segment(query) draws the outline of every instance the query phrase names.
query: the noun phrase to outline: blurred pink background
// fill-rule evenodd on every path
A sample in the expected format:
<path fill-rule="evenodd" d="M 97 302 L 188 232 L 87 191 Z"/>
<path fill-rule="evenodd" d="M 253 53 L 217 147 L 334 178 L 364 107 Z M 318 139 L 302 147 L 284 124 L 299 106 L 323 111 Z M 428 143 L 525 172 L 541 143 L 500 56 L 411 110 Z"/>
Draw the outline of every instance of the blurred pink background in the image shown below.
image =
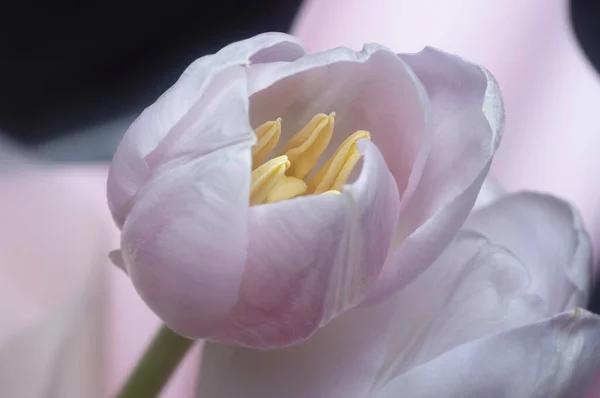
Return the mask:
<path fill-rule="evenodd" d="M 600 136 L 596 119 L 597 107 L 600 102 L 600 82 L 576 44 L 568 23 L 567 2 L 559 0 L 452 0 L 308 0 L 293 30 L 313 52 L 341 45 L 358 48 L 365 42 L 379 42 L 399 52 L 416 52 L 426 45 L 438 47 L 484 65 L 495 75 L 505 95 L 507 119 L 504 141 L 494 163 L 492 174 L 509 190 L 533 189 L 551 192 L 575 203 L 582 213 L 594 240 L 596 253 L 600 248 L 600 182 L 597 177 L 600 166 Z M 118 247 L 118 231 L 113 225 L 106 205 L 105 194 L 106 165 L 76 165 L 54 168 L 44 167 L 26 177 L 41 193 L 53 189 L 54 200 L 48 202 L 46 195 L 13 195 L 12 207 L 24 209 L 22 214 L 33 216 L 37 226 L 43 213 L 31 211 L 43 202 L 54 221 L 40 224 L 37 236 L 48 238 L 43 247 L 55 248 L 44 253 L 44 261 L 27 256 L 33 250 L 26 239 L 18 238 L 17 229 L 27 232 L 27 227 L 13 221 L 0 223 L 3 242 L 12 242 L 12 258 L 0 257 L 0 275 L 4 278 L 17 262 L 21 271 L 43 276 L 51 265 L 57 274 L 67 272 L 74 266 L 86 267 L 88 280 L 69 285 L 75 295 L 90 295 L 87 283 L 95 282 L 106 294 L 91 300 L 87 310 L 99 314 L 90 321 L 103 345 L 93 338 L 81 342 L 91 348 L 72 363 L 103 366 L 106 379 L 98 383 L 102 396 L 116 392 L 160 323 L 139 299 L 124 274 L 110 265 L 107 257 L 87 257 L 81 253 L 65 257 L 60 254 L 91 244 L 103 252 Z M 199 354 L 197 346 L 165 392 L 164 397 L 192 397 Z M 8 154 L 0 151 L 2 189 L 17 193 L 22 183 L 14 180 L 14 167 L 8 167 Z M 62 279 L 41 279 L 59 284 Z M 65 230 L 57 234 L 56 225 L 60 225 Z M 0 346 L 0 359 L 4 354 L 5 346 Z M 600 380 L 595 395 L 600 398 Z M 17 158 L 11 164 L 23 164 Z M 34 241 L 36 251 L 40 242 Z"/>

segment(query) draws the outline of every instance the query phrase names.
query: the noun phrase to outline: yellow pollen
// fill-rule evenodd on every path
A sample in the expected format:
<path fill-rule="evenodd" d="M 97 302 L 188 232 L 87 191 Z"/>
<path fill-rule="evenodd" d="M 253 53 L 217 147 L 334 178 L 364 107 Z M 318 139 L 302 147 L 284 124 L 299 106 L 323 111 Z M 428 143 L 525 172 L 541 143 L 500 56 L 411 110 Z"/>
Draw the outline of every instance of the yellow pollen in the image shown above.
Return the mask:
<path fill-rule="evenodd" d="M 257 142 L 252 149 L 253 163 L 252 168 L 254 169 L 260 165 L 268 155 L 277 145 L 281 134 L 281 118 L 279 118 L 274 121 L 267 122 L 255 129 L 255 133 L 257 137 Z"/>
<path fill-rule="evenodd" d="M 369 132 L 360 130 L 356 132 L 346 139 L 336 151 L 326 164 L 314 175 L 308 183 L 308 193 L 319 194 L 332 190 L 340 191 L 343 186 L 347 181 L 354 167 L 362 156 L 356 147 L 356 142 L 361 139 L 370 139 Z"/>
<path fill-rule="evenodd" d="M 268 203 L 273 203 L 303 195 L 314 194 L 340 195 L 343 187 L 349 178 L 353 169 L 362 156 L 356 147 L 356 143 L 361 139 L 370 139 L 370 133 L 362 130 L 357 131 L 345 140 L 321 169 L 309 179 L 308 177 L 312 172 L 329 143 L 333 134 L 335 111 L 329 115 L 319 114 L 313 117 L 297 134 L 293 136 L 281 152 L 281 155 L 263 163 L 278 144 L 281 134 L 282 127 L 281 118 L 267 122 L 255 129 L 257 142 L 252 149 L 253 163 L 253 170 L 251 175 L 250 198 L 250 205 L 258 205 Z"/>
<path fill-rule="evenodd" d="M 288 175 L 303 179 L 306 177 L 314 167 L 318 161 L 321 155 L 327 147 L 333 134 L 335 111 L 329 115 L 319 114 L 313 117 L 311 121 L 294 136 L 290 140 L 281 153 L 289 158 L 292 165 L 288 171 Z"/>
<path fill-rule="evenodd" d="M 272 189 L 277 185 L 279 181 L 285 177 L 286 170 L 291 166 L 287 156 L 280 156 L 268 161 L 253 171 L 251 176 L 250 199 L 250 205 L 258 205 L 263 203 Z"/>

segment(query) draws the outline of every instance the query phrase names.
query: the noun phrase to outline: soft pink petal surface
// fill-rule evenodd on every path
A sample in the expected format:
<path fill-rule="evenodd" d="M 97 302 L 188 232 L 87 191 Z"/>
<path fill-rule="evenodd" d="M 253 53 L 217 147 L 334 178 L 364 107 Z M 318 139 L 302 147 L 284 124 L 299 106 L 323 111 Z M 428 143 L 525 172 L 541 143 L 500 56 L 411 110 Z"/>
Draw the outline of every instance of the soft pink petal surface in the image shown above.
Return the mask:
<path fill-rule="evenodd" d="M 141 296 L 158 315 L 174 330 L 186 336 L 208 335 L 225 322 L 236 303 L 245 265 L 248 240 L 247 222 L 250 157 L 249 147 L 237 145 L 227 150 L 209 154 L 155 175 L 145 187 L 149 193 L 142 192 L 124 226 L 121 241 L 122 250 L 133 283 Z"/>
<path fill-rule="evenodd" d="M 372 296 L 373 301 L 381 300 L 419 275 L 441 252 L 453 237 L 471 211 L 490 165 L 492 157 L 499 143 L 504 117 L 500 94 L 492 77 L 479 67 L 456 57 L 428 47 L 420 53 L 409 55 L 402 55 L 402 59 L 411 67 L 426 89 L 431 103 L 431 127 L 433 134 L 433 145 L 413 195 L 403 205 L 396 237 L 399 246 L 389 258 Z"/>
<path fill-rule="evenodd" d="M 588 388 L 600 359 L 600 317 L 578 309 L 552 316 L 573 304 L 571 290 L 556 299 L 541 288 L 568 280 L 581 269 L 588 269 L 590 248 L 576 215 L 570 206 L 556 199 L 538 194 L 522 194 L 503 198 L 474 214 L 468 226 L 482 231 L 486 236 L 466 230 L 459 235 L 437 261 L 405 288 L 391 298 L 371 307 L 349 311 L 320 330 L 306 343 L 290 348 L 268 352 L 207 344 L 199 385 L 199 397 L 293 397 L 385 397 L 403 394 L 428 398 L 442 395 L 452 397 L 488 396 L 496 398 L 513 397 L 581 396 Z M 538 238 L 523 246 L 520 232 Z M 580 287 L 583 295 L 589 294 L 589 285 Z M 547 269 L 545 273 L 535 270 L 543 263 Z M 565 234 L 565 239 L 548 240 Z M 549 281 L 548 276 L 560 275 Z"/>
<path fill-rule="evenodd" d="M 584 310 L 572 310 L 543 321 L 518 328 L 514 330 L 485 338 L 463 345 L 422 366 L 418 367 L 394 380 L 376 397 L 385 398 L 401 395 L 428 398 L 447 397 L 451 398 L 478 397 L 503 398 L 522 397 L 540 398 L 547 397 L 580 397 L 584 396 L 600 363 L 600 317 Z"/>
<path fill-rule="evenodd" d="M 326 398 L 336 396 L 363 398 L 369 396 L 399 374 L 419 365 L 464 342 L 500 330 L 522 325 L 542 314 L 541 300 L 527 294 L 528 278 L 525 267 L 509 253 L 492 245 L 480 236 L 468 233 L 460 236 L 447 252 L 433 265 L 404 290 L 393 297 L 373 307 L 349 311 L 320 330 L 308 341 L 298 346 L 274 351 L 258 351 L 208 343 L 205 347 L 198 397 L 206 398 L 227 396 L 232 398 L 277 397 L 303 397 Z"/>
<path fill-rule="evenodd" d="M 149 305 L 172 329 L 185 336 L 207 336 L 224 322 L 236 303 L 243 273 L 248 242 L 247 219 L 250 182 L 251 157 L 250 148 L 255 138 L 248 122 L 248 100 L 246 77 L 242 66 L 234 66 L 214 78 L 219 88 L 212 92 L 210 86 L 207 92 L 208 98 L 202 98 L 187 119 L 180 121 L 178 126 L 201 143 L 215 141 L 220 147 L 219 151 L 179 152 L 183 148 L 177 140 L 170 142 L 170 134 L 151 156 L 156 167 L 137 193 L 131 210 L 123 226 L 121 246 L 128 272 L 140 295 Z M 171 134 L 180 135 L 178 129 Z"/>
<path fill-rule="evenodd" d="M 465 227 L 474 229 L 486 236 L 492 241 L 508 249 L 524 262 L 532 278 L 531 292 L 542 297 L 547 304 L 550 313 L 556 313 L 571 309 L 576 306 L 584 307 L 587 303 L 592 285 L 591 243 L 577 211 L 568 204 L 551 196 L 532 193 L 522 193 L 507 196 L 476 212 L 471 216 Z"/>

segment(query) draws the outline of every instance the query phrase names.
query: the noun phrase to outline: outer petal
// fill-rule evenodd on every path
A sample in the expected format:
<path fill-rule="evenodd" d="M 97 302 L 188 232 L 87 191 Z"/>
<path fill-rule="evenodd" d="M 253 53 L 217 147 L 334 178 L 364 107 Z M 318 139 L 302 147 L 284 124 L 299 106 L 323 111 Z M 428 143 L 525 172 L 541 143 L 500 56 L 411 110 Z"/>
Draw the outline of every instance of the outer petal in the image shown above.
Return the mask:
<path fill-rule="evenodd" d="M 147 157 L 157 164 L 150 177 L 136 194 L 133 206 L 123 226 L 121 248 L 127 270 L 138 292 L 152 310 L 177 332 L 191 337 L 204 336 L 225 321 L 237 300 L 246 259 L 248 239 L 247 232 L 252 139 L 234 139 L 253 135 L 248 119 L 248 100 L 246 75 L 242 67 L 230 67 L 212 80 L 221 88 L 209 101 L 199 100 L 211 117 L 197 116 L 190 124 L 185 117 L 181 122 L 190 128 L 189 135 L 210 135 L 221 146 L 205 153 L 196 151 L 192 153 L 181 152 L 182 143 L 192 144 L 184 136 L 172 142 L 168 136 L 157 150 Z"/>
<path fill-rule="evenodd" d="M 425 362 L 461 344 L 484 336 L 513 328 L 544 317 L 548 311 L 539 297 L 527 293 L 529 279 L 526 269 L 518 259 L 504 249 L 491 243 L 479 234 L 462 231 L 438 260 L 414 281 L 395 296 L 394 314 L 395 318 L 385 352 L 387 357 L 379 369 L 376 387 L 380 387 L 393 377 Z"/>
<path fill-rule="evenodd" d="M 575 209 L 565 202 L 551 196 L 533 193 L 523 193 L 508 196 L 473 214 L 466 226 L 482 233 L 495 243 L 504 246 L 515 254 L 527 267 L 532 276 L 531 292 L 544 298 L 552 314 L 579 306 L 585 306 L 590 293 L 592 279 L 591 242 L 583 227 L 581 218 Z"/>
<path fill-rule="evenodd" d="M 395 182 L 376 146 L 369 141 L 363 140 L 358 145 L 364 156 L 364 167 L 357 181 L 343 189 L 342 195 L 323 195 L 302 197 L 273 204 L 251 207 L 249 252 L 239 301 L 225 329 L 208 337 L 214 340 L 262 348 L 275 348 L 300 342 L 306 339 L 318 328 L 345 310 L 358 304 L 364 297 L 378 275 L 386 257 L 397 222 L 399 199 Z"/>
<path fill-rule="evenodd" d="M 469 343 L 459 347 L 397 378 L 378 394 L 376 398 L 383 398 L 401 396 L 427 398 L 474 398 L 478 397 L 509 398 L 583 397 L 600 363 L 600 317 L 584 310 L 576 309 L 543 321 Z"/>
<path fill-rule="evenodd" d="M 522 325 L 539 314 L 539 308 L 535 298 L 523 295 L 527 287 L 527 275 L 522 265 L 510 254 L 492 245 L 480 236 L 467 233 L 459 236 L 448 252 L 408 287 L 392 298 L 372 307 L 348 311 L 318 331 L 303 344 L 280 350 L 262 351 L 207 344 L 203 358 L 198 398 L 258 398 L 268 397 L 305 398 L 329 398 L 333 397 L 356 398 L 369 397 L 392 378 L 441 354 L 467 341 L 498 331 Z"/>
<path fill-rule="evenodd" d="M 194 119 L 203 115 L 198 112 L 198 102 L 202 100 L 211 84 L 214 76 L 231 66 L 248 64 L 254 62 L 259 63 L 281 61 L 291 61 L 303 55 L 304 51 L 295 38 L 286 34 L 269 33 L 256 36 L 250 39 L 231 44 L 215 54 L 202 57 L 188 67 L 174 86 L 143 112 L 128 130 L 118 148 L 112 163 L 108 181 L 108 197 L 110 206 L 117 224 L 121 227 L 130 209 L 127 203 L 145 182 L 154 166 L 147 163 L 146 158 L 173 129 L 179 130 L 180 136 L 185 135 L 190 128 L 198 126 Z M 213 141 L 209 139 L 194 143 L 194 149 L 203 153 L 213 148 L 207 148 Z"/>
<path fill-rule="evenodd" d="M 237 301 L 246 259 L 248 239 L 247 221 L 250 169 L 251 160 L 249 147 L 245 144 L 238 144 L 179 165 L 168 165 L 154 174 L 138 194 L 136 202 L 123 227 L 121 247 L 127 270 L 138 292 L 150 307 L 167 325 L 180 334 L 191 337 L 205 336 L 225 321 Z"/>
<path fill-rule="evenodd" d="M 420 274 L 444 249 L 462 225 L 472 208 L 489 168 L 492 157 L 498 145 L 503 123 L 501 99 L 495 80 L 478 66 L 468 63 L 461 59 L 427 47 L 423 52 L 412 55 L 401 55 L 406 63 L 412 68 L 427 90 L 432 106 L 432 127 L 434 134 L 434 144 L 415 192 L 402 209 L 399 228 L 395 240 L 399 246 L 398 250 L 390 256 L 371 298 L 370 303 L 388 296 Z"/>

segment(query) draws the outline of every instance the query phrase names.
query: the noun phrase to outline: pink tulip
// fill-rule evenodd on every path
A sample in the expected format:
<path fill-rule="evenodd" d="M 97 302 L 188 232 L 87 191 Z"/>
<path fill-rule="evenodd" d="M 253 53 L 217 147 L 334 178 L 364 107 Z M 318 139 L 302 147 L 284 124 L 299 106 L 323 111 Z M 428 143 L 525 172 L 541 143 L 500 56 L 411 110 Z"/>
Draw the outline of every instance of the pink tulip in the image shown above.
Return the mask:
<path fill-rule="evenodd" d="M 417 54 L 399 56 L 380 45 L 367 45 L 360 53 L 343 47 L 309 56 L 293 36 L 271 33 L 236 43 L 193 63 L 175 85 L 133 123 L 117 150 L 108 178 L 108 198 L 115 221 L 122 227 L 121 252 L 113 252 L 113 260 L 125 269 L 141 297 L 168 326 L 185 336 L 257 348 L 278 348 L 302 342 L 349 309 L 385 302 L 429 267 L 453 239 L 472 208 L 500 138 L 503 121 L 502 103 L 495 81 L 484 69 L 430 47 Z M 279 140 L 284 148 L 267 155 Z M 350 173 L 361 156 L 363 164 Z"/>
<path fill-rule="evenodd" d="M 266 351 L 206 343 L 198 388 L 198 398 L 306 398 L 377 398 L 400 397 L 439 398 L 489 397 L 498 398 L 534 397 L 582 397 L 600 361 L 600 317 L 576 307 L 586 303 L 591 282 L 590 241 L 582 227 L 579 215 L 565 203 L 549 196 L 525 193 L 504 197 L 474 213 L 444 253 L 424 272 L 404 289 L 375 306 L 348 311 L 318 331 L 304 343 L 290 348 Z"/>

